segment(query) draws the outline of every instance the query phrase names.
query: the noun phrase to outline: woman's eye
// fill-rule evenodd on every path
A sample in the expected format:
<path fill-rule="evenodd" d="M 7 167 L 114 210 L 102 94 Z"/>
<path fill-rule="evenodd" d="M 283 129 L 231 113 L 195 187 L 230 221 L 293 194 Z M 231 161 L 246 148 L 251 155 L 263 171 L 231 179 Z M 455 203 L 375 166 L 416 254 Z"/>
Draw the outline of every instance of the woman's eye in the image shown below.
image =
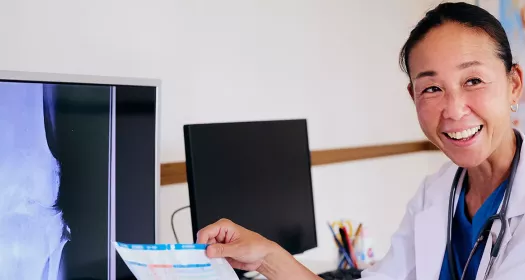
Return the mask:
<path fill-rule="evenodd" d="M 482 81 L 478 78 L 474 78 L 467 80 L 466 85 L 469 86 L 473 86 L 481 83 Z"/>
<path fill-rule="evenodd" d="M 428 87 L 423 90 L 423 93 L 432 93 L 440 91 L 440 88 L 436 86 L 430 86 L 432 87 Z"/>

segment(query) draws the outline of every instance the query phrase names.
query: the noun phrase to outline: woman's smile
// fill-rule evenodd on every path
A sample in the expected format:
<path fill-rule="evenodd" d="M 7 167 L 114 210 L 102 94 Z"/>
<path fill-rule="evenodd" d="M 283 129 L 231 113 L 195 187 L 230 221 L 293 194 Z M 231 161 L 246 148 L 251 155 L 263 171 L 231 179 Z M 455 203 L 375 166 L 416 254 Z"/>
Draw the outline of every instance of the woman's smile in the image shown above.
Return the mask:
<path fill-rule="evenodd" d="M 483 125 L 478 125 L 462 129 L 449 130 L 442 132 L 442 134 L 446 140 L 445 141 L 446 143 L 450 143 L 457 146 L 462 147 L 466 147 L 470 146 L 475 143 L 476 140 L 481 133 L 483 129 Z"/>

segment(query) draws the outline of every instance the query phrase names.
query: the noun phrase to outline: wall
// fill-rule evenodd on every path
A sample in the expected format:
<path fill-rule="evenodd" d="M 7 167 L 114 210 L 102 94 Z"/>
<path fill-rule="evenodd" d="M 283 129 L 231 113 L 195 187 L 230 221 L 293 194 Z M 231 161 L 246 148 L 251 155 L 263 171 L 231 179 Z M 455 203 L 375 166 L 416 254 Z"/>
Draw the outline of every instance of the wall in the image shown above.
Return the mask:
<path fill-rule="evenodd" d="M 417 153 L 314 167 L 312 173 L 316 221 L 319 247 L 305 254 L 307 258 L 317 258 L 324 259 L 334 256 L 335 247 L 326 225 L 327 220 L 350 219 L 364 223 L 367 227 L 369 235 L 373 237 L 377 255 L 382 256 L 388 249 L 392 233 L 396 230 L 405 211 L 405 205 L 415 192 L 426 175 L 436 171 L 447 160 L 440 152 L 422 152 Z M 180 208 L 189 204 L 187 185 L 180 185 L 162 189 L 161 205 L 170 205 L 164 210 Z M 182 242 L 192 242 L 191 223 L 191 218 L 189 210 L 181 210 L 173 219 L 178 237 Z M 161 221 L 169 221 L 161 223 L 161 233 L 165 241 L 174 242 L 170 221 L 172 212 L 162 211 Z"/>
<path fill-rule="evenodd" d="M 165 0 L 110 0 L 75 1 L 59 0 L 39 1 L 20 0 L 5 2 L 0 10 L 0 68 L 9 70 L 156 78 L 162 79 L 161 162 L 184 161 L 182 125 L 188 123 L 289 118 L 308 118 L 311 149 L 317 149 L 419 140 L 423 138 L 410 100 L 405 90 L 407 80 L 398 69 L 397 54 L 410 29 L 428 8 L 441 1 L 427 0 L 281 1 L 203 0 L 187 1 Z M 331 245 L 322 226 L 325 219 L 338 218 L 343 214 L 364 220 L 376 235 L 382 251 L 388 245 L 387 237 L 393 232 L 404 210 L 404 205 L 422 178 L 441 158 L 422 153 L 417 154 L 313 168 L 314 186 L 321 249 Z M 161 242 L 173 242 L 169 219 L 173 210 L 188 203 L 186 184 L 161 189 L 160 220 Z M 183 241 L 191 240 L 188 215 L 182 212 L 175 221 Z M 332 199 L 343 192 L 349 201 L 362 201 L 372 205 L 352 204 L 345 199 L 332 204 Z M 374 206 L 387 204 L 396 209 L 388 214 Z M 375 193 L 385 194 L 376 198 Z"/>

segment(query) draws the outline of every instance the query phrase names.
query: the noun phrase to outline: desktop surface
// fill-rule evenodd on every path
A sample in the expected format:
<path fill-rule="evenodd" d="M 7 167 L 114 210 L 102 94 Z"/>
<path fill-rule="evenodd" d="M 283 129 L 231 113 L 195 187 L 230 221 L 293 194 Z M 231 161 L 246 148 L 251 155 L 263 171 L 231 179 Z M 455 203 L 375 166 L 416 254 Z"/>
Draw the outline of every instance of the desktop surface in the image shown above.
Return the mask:
<path fill-rule="evenodd" d="M 313 273 L 317 275 L 322 279 L 331 280 L 342 280 L 361 279 L 361 269 L 338 269 L 339 260 L 336 258 L 328 258 L 325 260 L 321 260 L 316 257 L 315 259 L 302 255 L 295 255 L 296 260 L 308 269 Z M 268 279 L 260 274 L 251 279 L 263 280 L 261 279 Z"/>

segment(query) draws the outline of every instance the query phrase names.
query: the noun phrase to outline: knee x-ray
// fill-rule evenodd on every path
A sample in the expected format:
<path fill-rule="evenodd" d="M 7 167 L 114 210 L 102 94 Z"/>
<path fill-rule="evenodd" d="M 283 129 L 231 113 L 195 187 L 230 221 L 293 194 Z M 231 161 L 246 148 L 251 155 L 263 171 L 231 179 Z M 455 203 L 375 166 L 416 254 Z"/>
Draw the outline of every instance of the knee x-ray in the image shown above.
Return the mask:
<path fill-rule="evenodd" d="M 46 280 L 73 279 L 77 277 L 91 277 L 95 279 L 107 279 L 109 225 L 108 220 L 108 204 L 111 120 L 110 110 L 111 87 L 30 83 L 0 82 L 0 279 L 34 280 L 39 279 Z M 86 248 L 85 256 L 78 254 Z"/>

